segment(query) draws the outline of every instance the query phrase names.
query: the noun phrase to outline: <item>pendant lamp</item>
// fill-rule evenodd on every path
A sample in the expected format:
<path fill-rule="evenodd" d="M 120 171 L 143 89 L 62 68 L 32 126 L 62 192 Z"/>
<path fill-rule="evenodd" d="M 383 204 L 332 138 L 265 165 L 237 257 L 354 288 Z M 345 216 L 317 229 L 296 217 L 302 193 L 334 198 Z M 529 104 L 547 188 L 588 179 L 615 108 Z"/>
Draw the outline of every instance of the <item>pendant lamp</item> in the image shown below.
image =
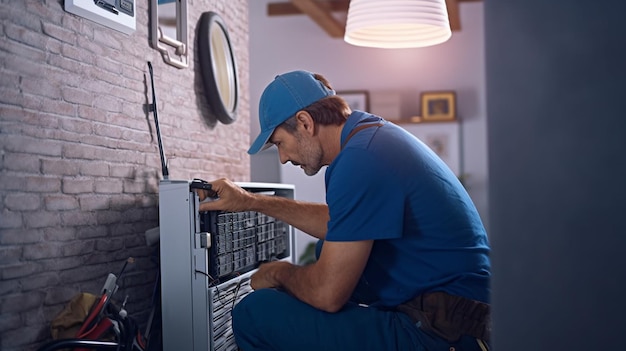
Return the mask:
<path fill-rule="evenodd" d="M 344 39 L 347 43 L 358 46 L 381 48 L 410 48 L 430 46 L 442 43 L 451 38 L 451 31 L 449 23 L 445 0 L 351 0 L 348 11 L 346 29 Z"/>

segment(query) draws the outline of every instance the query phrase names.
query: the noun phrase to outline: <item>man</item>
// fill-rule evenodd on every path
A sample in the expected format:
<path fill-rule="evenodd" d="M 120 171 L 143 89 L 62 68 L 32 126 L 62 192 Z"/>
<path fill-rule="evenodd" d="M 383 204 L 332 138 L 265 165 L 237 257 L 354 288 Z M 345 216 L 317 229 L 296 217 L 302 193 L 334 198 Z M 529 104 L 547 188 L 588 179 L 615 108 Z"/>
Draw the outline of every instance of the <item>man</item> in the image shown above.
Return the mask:
<path fill-rule="evenodd" d="M 252 292 L 233 309 L 233 329 L 237 343 L 242 350 L 380 350 L 485 350 L 489 331 L 489 289 L 490 269 L 488 240 L 479 216 L 470 198 L 454 174 L 426 145 L 401 128 L 377 116 L 361 111 L 351 111 L 345 101 L 337 95 L 323 76 L 304 71 L 294 71 L 277 76 L 261 96 L 259 114 L 261 132 L 248 151 L 251 155 L 274 144 L 277 148 L 281 162 L 300 166 L 307 175 L 313 175 L 326 165 L 326 204 L 309 203 L 282 198 L 249 193 L 224 178 L 211 183 L 219 199 L 201 204 L 200 210 L 258 211 L 282 220 L 323 241 L 317 262 L 299 267 L 283 261 L 264 263 L 251 278 Z"/>

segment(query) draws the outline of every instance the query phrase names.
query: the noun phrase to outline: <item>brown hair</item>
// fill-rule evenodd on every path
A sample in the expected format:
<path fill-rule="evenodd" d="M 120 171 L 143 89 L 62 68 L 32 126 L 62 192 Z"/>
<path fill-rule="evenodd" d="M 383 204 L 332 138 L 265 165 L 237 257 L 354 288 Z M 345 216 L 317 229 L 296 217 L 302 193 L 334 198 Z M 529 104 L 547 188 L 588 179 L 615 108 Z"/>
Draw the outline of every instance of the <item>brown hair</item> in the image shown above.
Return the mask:
<path fill-rule="evenodd" d="M 351 113 L 349 106 L 344 99 L 336 95 L 323 98 L 304 108 L 303 111 L 309 112 L 315 123 L 322 125 L 339 125 L 343 124 Z M 296 131 L 297 122 L 294 115 L 282 123 L 279 127 L 283 127 L 287 132 L 292 133 Z M 328 80 L 320 74 L 314 74 L 314 78 L 318 80 L 328 88 L 332 90 L 332 88 Z"/>

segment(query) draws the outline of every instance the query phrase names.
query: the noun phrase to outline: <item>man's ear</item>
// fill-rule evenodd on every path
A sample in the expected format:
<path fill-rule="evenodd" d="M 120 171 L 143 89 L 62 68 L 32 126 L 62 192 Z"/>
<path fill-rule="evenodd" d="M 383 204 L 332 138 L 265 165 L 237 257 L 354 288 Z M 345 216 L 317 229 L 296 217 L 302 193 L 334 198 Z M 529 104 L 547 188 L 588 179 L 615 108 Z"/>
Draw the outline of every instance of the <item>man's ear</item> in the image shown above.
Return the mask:
<path fill-rule="evenodd" d="M 309 133 L 310 135 L 314 135 L 315 133 L 315 125 L 314 121 L 312 117 L 308 112 L 304 111 L 300 111 L 296 114 L 296 118 L 298 122 L 298 127 L 302 128 L 303 132 Z"/>

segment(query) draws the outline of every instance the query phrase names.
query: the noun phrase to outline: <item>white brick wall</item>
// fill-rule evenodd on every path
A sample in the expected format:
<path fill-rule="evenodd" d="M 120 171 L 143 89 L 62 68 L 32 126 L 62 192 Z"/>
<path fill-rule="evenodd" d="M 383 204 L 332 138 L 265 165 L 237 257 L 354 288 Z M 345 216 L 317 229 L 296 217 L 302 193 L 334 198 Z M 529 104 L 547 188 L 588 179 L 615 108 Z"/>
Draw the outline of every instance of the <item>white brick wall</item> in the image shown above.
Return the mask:
<path fill-rule="evenodd" d="M 50 339 L 49 324 L 72 296 L 83 291 L 98 294 L 108 272 L 118 273 L 126 258 L 132 256 L 137 260 L 128 270 L 118 297 L 129 294 L 129 311 L 145 324 L 157 267 L 150 257 L 156 253 L 145 245 L 144 231 L 158 225 L 157 190 L 161 170 L 153 119 L 144 106 L 152 100 L 147 60 L 154 66 L 159 116 L 164 145 L 170 161 L 170 177 L 179 179 L 228 177 L 237 181 L 250 181 L 249 159 L 246 153 L 249 141 L 248 44 L 248 6 L 245 0 L 195 0 L 188 3 L 190 67 L 182 70 L 164 64 L 159 53 L 149 46 L 149 1 L 136 1 L 137 30 L 129 36 L 63 11 L 63 0 L 0 1 L 0 208 L 0 350 L 35 350 Z M 203 11 L 217 11 L 229 26 L 240 73 L 241 98 L 237 122 L 228 126 L 208 123 L 206 118 L 209 113 L 196 56 L 196 25 Z"/>

